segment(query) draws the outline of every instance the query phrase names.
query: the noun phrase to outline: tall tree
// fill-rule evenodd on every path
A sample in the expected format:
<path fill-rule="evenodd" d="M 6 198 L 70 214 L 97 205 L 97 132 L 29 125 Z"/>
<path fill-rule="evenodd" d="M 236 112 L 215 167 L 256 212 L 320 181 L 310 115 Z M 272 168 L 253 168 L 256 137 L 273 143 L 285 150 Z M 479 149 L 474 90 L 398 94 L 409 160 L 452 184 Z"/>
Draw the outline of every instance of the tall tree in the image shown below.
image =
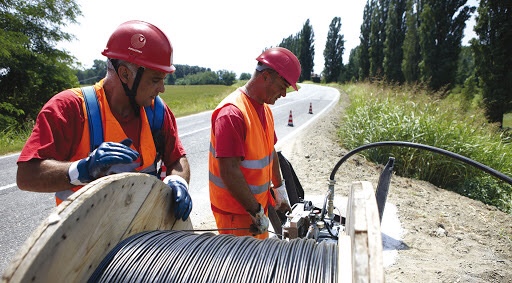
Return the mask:
<path fill-rule="evenodd" d="M 289 50 L 293 53 L 297 55 L 298 54 L 300 54 L 300 39 L 301 35 L 300 32 L 295 35 L 291 35 L 288 37 L 282 40 L 282 42 L 277 46 L 286 48 Z"/>
<path fill-rule="evenodd" d="M 359 68 L 358 75 L 360 80 L 364 80 L 369 78 L 370 68 L 370 63 L 369 54 L 370 44 L 371 22 L 371 17 L 373 8 L 372 5 L 373 1 L 367 0 L 364 10 L 363 15 L 363 23 L 361 24 L 359 52 Z"/>
<path fill-rule="evenodd" d="M 434 90 L 438 90 L 444 87 L 450 86 L 455 80 L 457 69 L 458 56 L 459 56 L 463 34 L 467 22 L 476 7 L 465 6 L 467 0 L 447 0 L 443 1 L 431 0 L 424 0 L 423 10 L 420 16 L 421 22 L 419 29 L 420 49 L 422 60 L 420 64 L 420 72 L 421 80 L 427 83 Z"/>
<path fill-rule="evenodd" d="M 343 65 L 344 41 L 344 36 L 340 34 L 341 28 L 341 17 L 334 17 L 331 22 L 326 42 L 325 48 L 323 53 L 325 62 L 324 65 L 323 75 L 327 83 L 333 82 L 337 82 L 340 80 L 340 76 Z"/>
<path fill-rule="evenodd" d="M 473 52 L 470 46 L 462 46 L 461 51 L 459 55 L 458 66 L 456 78 L 456 83 L 460 85 L 464 84 L 465 80 L 474 75 L 475 71 L 475 66 Z"/>
<path fill-rule="evenodd" d="M 406 25 L 406 29 L 404 41 L 402 46 L 403 54 L 403 60 L 401 66 L 405 81 L 408 83 L 416 83 L 419 78 L 419 64 L 421 59 L 419 41 L 418 32 L 418 28 L 419 22 L 417 10 L 418 4 L 415 5 L 416 0 L 407 0 Z"/>
<path fill-rule="evenodd" d="M 361 48 L 360 47 L 362 46 L 358 46 L 350 50 L 349 60 L 348 63 L 345 67 L 345 73 L 344 71 L 342 82 L 350 81 L 351 82 L 355 82 L 359 80 L 359 72 L 358 72 L 360 64 L 359 60 L 360 58 L 359 53 Z"/>
<path fill-rule="evenodd" d="M 481 82 L 485 108 L 487 118 L 492 122 L 503 123 L 503 114 L 512 110 L 512 13 L 512 6 L 510 1 L 494 0 L 481 0 L 479 6 L 474 29 L 479 38 L 471 40 L 471 46 L 475 54 L 475 60 L 476 72 Z"/>
<path fill-rule="evenodd" d="M 379 77 L 383 76 L 384 48 L 384 43 L 386 39 L 386 33 L 385 29 L 387 18 L 387 13 L 389 6 L 389 0 L 373 0 L 373 8 L 371 18 L 370 49 L 369 47 L 370 70 L 370 77 Z"/>
<path fill-rule="evenodd" d="M 34 1 L 11 0 L 0 2 L 0 116 L 17 115 L 18 122 L 22 123 L 26 119 L 35 117 L 44 103 L 57 92 L 70 87 L 78 85 L 78 81 L 74 72 L 71 67 L 74 63 L 74 58 L 66 52 L 59 50 L 55 47 L 58 42 L 72 39 L 72 35 L 63 31 L 63 27 L 71 23 L 76 23 L 76 19 L 81 13 L 77 4 L 72 0 Z M 0 125 L 0 130 L 7 125 Z"/>
<path fill-rule="evenodd" d="M 310 23 L 309 19 L 307 19 L 303 26 L 303 27 L 300 33 L 301 34 L 300 39 L 300 52 L 298 58 L 301 65 L 301 73 L 299 81 L 311 80 L 311 75 L 313 71 L 314 65 L 314 57 L 315 53 L 314 44 L 314 34 L 313 29 Z"/>
<path fill-rule="evenodd" d="M 387 19 L 385 28 L 386 34 L 386 38 L 384 44 L 384 59 L 383 66 L 385 79 L 389 82 L 396 82 L 401 83 L 405 80 L 401 69 L 401 65 L 403 58 L 403 54 L 402 47 L 404 42 L 405 32 L 405 22 L 406 0 L 390 0 Z"/>

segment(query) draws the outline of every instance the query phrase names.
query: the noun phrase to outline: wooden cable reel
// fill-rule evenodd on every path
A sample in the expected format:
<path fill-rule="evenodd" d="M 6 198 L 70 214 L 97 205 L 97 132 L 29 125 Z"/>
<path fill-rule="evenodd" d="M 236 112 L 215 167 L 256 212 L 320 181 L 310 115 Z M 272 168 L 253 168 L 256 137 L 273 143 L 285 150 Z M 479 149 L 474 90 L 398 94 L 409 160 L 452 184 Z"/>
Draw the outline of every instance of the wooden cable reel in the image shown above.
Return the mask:
<path fill-rule="evenodd" d="M 49 217 L 35 230 L 18 252 L 2 276 L 2 282 L 85 282 L 89 280 L 100 264 L 117 245 L 138 235 L 164 233 L 172 234 L 170 230 L 193 230 L 192 222 L 177 220 L 173 217 L 170 191 L 167 185 L 152 176 L 138 173 L 122 173 L 101 178 L 86 186 L 53 210 Z M 197 280 L 211 276 L 225 276 L 234 282 L 241 278 L 264 281 L 270 278 L 277 279 L 281 282 L 301 282 L 302 278 L 307 278 L 312 282 L 324 282 L 326 278 L 331 282 L 348 282 L 364 279 L 368 282 L 383 282 L 382 247 L 379 220 L 373 189 L 369 182 L 353 182 L 347 206 L 347 225 L 344 233 L 340 233 L 337 245 L 320 247 L 315 250 L 318 245 L 304 240 L 279 243 L 277 239 L 258 240 L 251 238 L 243 240 L 227 235 L 214 235 L 210 233 L 202 235 L 188 233 L 188 237 L 194 241 L 203 241 L 212 240 L 220 247 L 230 241 L 239 247 L 237 254 L 245 261 L 253 265 L 252 271 L 235 264 L 222 270 L 214 270 L 209 261 L 215 260 L 219 262 L 229 253 L 224 248 L 195 251 L 202 254 L 199 261 L 194 263 L 195 272 L 188 270 L 181 270 L 179 276 L 189 276 L 193 273 L 197 273 Z M 284 257 L 278 258 L 287 269 L 273 275 L 270 270 L 263 272 L 253 272 L 259 267 L 268 266 L 270 259 L 266 257 L 257 258 L 253 256 L 255 249 L 271 253 L 288 253 L 288 258 Z M 181 249 L 185 250 L 189 243 L 181 241 Z M 311 255 L 310 259 L 303 258 L 305 253 Z M 310 277 L 302 277 L 308 272 Z"/>

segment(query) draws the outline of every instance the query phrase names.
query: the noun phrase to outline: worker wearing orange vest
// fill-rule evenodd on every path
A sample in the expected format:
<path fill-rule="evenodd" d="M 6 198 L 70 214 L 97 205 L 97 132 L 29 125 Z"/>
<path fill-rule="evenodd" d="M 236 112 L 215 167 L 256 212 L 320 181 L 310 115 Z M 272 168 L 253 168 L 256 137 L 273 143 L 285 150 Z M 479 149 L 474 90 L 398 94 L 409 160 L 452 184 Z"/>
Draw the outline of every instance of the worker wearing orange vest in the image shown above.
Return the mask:
<path fill-rule="evenodd" d="M 266 50 L 256 58 L 258 62 L 254 74 L 246 84 L 232 93 L 219 104 L 212 114 L 211 123 L 212 123 L 209 158 L 209 187 L 211 206 L 220 234 L 251 235 L 261 239 L 268 238 L 268 206 L 271 205 L 281 212 L 291 211 L 285 183 L 281 175 L 278 157 L 274 147 L 277 140 L 275 133 L 273 116 L 269 106 L 282 96 L 286 96 L 286 89 L 290 86 L 297 90 L 296 86 L 301 70 L 300 64 L 296 56 L 285 48 L 278 47 Z M 273 198 L 269 189 L 273 189 Z"/>
<path fill-rule="evenodd" d="M 57 202 L 63 201 L 72 193 L 91 181 L 109 174 L 136 171 L 157 175 L 156 165 L 161 158 L 167 169 L 164 181 L 170 187 L 174 208 L 174 217 L 187 220 L 192 208 L 192 201 L 188 192 L 188 184 L 190 180 L 190 170 L 185 150 L 178 136 L 176 120 L 168 106 L 164 104 L 163 121 L 160 131 L 152 133 L 144 107 L 152 106 L 159 93 L 165 92 L 164 81 L 167 74 L 173 73 L 175 69 L 172 63 L 172 45 L 164 33 L 154 25 L 146 22 L 134 20 L 123 23 L 113 32 L 102 54 L 107 57 L 107 76 L 95 85 L 94 90 L 99 108 L 97 112 L 90 111 L 86 106 L 84 93 L 79 89 L 70 89 L 58 93 L 45 104 L 37 117 L 33 132 L 27 141 L 18 159 L 17 184 L 20 189 L 39 192 L 56 192 Z M 89 127 L 101 116 L 97 126 L 101 126 L 103 140 L 94 148 L 91 143 L 90 135 L 96 132 Z"/>
<path fill-rule="evenodd" d="M 109 107 L 100 107 L 102 124 L 102 129 L 108 129 L 105 133 L 104 140 L 111 141 L 124 141 L 120 143 L 134 150 L 127 153 L 132 154 L 137 157 L 137 161 L 126 164 L 114 165 L 110 167 L 109 172 L 105 172 L 103 175 L 114 173 L 130 171 L 136 171 L 151 174 L 156 174 L 157 154 L 155 144 L 147 117 L 144 112 L 140 114 L 141 122 L 140 145 L 138 150 L 134 147 L 118 122 Z M 69 161 L 79 161 L 90 154 L 90 122 L 87 118 L 84 125 L 81 139 L 76 151 Z M 109 105 L 103 87 L 104 79 L 94 85 L 95 92 L 99 105 Z M 69 190 L 56 192 L 56 201 L 57 205 L 63 201 L 74 192 L 81 188 L 83 183 Z M 79 98 L 83 100 L 83 94 L 80 88 L 71 89 Z M 84 113 L 87 113 L 85 103 L 81 103 Z M 146 111 L 142 107 L 141 112 Z"/>

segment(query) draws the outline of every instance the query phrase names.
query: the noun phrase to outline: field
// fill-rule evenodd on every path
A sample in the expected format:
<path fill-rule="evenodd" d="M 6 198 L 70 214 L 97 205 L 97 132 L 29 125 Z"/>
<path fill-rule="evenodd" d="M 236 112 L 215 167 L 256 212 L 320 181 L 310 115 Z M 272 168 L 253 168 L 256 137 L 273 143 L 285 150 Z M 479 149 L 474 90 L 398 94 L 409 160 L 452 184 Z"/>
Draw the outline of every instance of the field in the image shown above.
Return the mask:
<path fill-rule="evenodd" d="M 216 85 L 192 85 L 188 86 L 180 85 L 167 85 L 164 93 L 160 95 L 165 102 L 169 105 L 176 117 L 179 117 L 201 112 L 214 109 L 220 101 L 230 93 L 236 89 L 237 85 L 230 86 Z"/>

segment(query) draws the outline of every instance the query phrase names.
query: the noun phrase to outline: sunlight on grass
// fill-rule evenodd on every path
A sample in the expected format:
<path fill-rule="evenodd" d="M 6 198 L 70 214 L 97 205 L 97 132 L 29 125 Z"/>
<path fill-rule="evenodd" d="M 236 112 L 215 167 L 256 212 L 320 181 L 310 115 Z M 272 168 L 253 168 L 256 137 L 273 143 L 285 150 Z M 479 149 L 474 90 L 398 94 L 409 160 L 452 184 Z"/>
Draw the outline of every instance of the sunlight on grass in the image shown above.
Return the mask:
<path fill-rule="evenodd" d="M 214 109 L 221 100 L 237 88 L 237 86 L 207 85 L 191 85 L 187 86 L 179 85 L 168 85 L 165 92 L 159 96 L 166 102 L 176 116 L 179 117 L 201 112 Z"/>
<path fill-rule="evenodd" d="M 503 116 L 503 127 L 506 128 L 512 128 L 512 113 L 508 113 L 504 115 Z"/>
<path fill-rule="evenodd" d="M 32 124 L 22 129 L 18 130 L 10 129 L 0 132 L 0 155 L 3 155 L 20 151 L 23 146 L 28 138 L 32 130 Z"/>
<path fill-rule="evenodd" d="M 348 93 L 351 102 L 341 123 L 339 135 L 345 148 L 352 149 L 370 143 L 385 141 L 405 141 L 433 146 L 456 153 L 486 165 L 507 175 L 512 176 L 512 149 L 508 138 L 503 136 L 498 127 L 487 123 L 483 112 L 479 110 L 464 110 L 463 103 L 453 97 L 439 99 L 438 95 L 417 87 L 385 87 L 375 84 L 352 84 L 341 87 Z M 453 190 L 461 194 L 495 206 L 505 211 L 512 212 L 512 187 L 462 162 L 432 152 L 403 147 L 379 147 L 361 153 L 373 161 L 384 164 L 390 156 L 395 157 L 395 170 L 398 175 L 427 181 L 437 186 Z"/>

